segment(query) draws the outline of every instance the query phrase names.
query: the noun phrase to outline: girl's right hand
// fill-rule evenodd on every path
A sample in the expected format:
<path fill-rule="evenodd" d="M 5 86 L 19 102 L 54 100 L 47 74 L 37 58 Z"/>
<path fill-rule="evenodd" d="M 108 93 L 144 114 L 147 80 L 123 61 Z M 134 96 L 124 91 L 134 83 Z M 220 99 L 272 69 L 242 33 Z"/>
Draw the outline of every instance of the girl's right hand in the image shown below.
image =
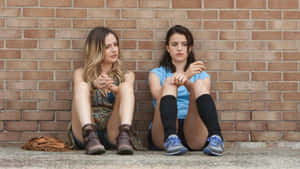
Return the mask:
<path fill-rule="evenodd" d="M 113 84 L 113 79 L 107 75 L 105 74 L 100 74 L 97 79 L 96 79 L 92 82 L 94 86 L 98 89 L 108 89 L 111 84 Z"/>

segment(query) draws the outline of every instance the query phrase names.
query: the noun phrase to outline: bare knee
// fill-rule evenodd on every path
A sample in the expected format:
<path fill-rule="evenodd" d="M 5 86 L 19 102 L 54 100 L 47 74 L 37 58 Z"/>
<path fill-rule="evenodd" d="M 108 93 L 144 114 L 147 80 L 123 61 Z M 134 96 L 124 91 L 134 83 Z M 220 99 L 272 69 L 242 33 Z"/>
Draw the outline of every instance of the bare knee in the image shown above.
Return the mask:
<path fill-rule="evenodd" d="M 196 98 L 202 95 L 206 94 L 210 94 L 210 87 L 211 85 L 210 78 L 208 77 L 204 79 L 199 79 L 194 82 L 193 85 L 193 92 Z"/>

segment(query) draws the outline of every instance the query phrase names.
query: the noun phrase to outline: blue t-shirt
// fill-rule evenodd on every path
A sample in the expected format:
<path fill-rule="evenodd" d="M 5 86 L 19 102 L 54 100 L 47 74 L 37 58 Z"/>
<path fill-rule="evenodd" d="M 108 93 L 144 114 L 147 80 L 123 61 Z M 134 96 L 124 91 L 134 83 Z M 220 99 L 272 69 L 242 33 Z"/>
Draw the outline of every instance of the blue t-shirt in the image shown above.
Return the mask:
<path fill-rule="evenodd" d="M 179 87 L 177 92 L 177 112 L 178 110 L 177 118 L 180 119 L 185 119 L 186 116 L 188 112 L 189 102 L 189 92 L 186 88 L 186 87 L 182 85 L 182 86 Z M 155 73 L 159 78 L 160 80 L 160 85 L 163 86 L 163 82 L 164 82 L 166 78 L 170 77 L 173 75 L 171 71 L 167 71 L 164 67 L 158 67 L 160 68 L 155 68 L 150 71 L 151 72 Z M 208 77 L 210 77 L 209 74 L 204 71 L 203 71 L 199 74 L 194 75 L 191 79 L 188 79 L 192 82 L 194 82 L 199 79 L 204 79 Z M 156 101 L 157 100 L 153 99 L 153 104 L 155 108 L 156 105 Z"/>

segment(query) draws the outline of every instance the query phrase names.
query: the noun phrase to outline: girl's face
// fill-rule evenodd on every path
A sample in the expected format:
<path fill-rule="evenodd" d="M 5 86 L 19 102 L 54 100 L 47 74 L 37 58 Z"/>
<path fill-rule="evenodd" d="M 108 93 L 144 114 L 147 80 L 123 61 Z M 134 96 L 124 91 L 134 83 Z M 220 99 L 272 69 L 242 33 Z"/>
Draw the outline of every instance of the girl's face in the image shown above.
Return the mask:
<path fill-rule="evenodd" d="M 171 57 L 173 62 L 184 62 L 187 60 L 189 48 L 188 50 L 188 43 L 186 38 L 185 35 L 177 33 L 176 33 L 172 35 L 171 34 L 168 45 L 167 44 L 166 48 L 169 53 Z"/>
<path fill-rule="evenodd" d="M 105 38 L 105 42 L 104 57 L 103 62 L 105 63 L 112 64 L 116 62 L 119 57 L 119 48 L 117 40 L 115 36 L 111 33 L 109 33 Z"/>

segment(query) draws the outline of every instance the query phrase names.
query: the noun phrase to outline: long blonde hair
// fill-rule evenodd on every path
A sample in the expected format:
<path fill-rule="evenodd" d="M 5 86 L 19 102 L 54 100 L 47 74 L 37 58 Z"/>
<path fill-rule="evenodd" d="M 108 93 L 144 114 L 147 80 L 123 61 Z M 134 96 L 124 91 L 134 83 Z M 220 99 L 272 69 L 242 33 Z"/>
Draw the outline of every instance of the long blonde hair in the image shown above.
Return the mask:
<path fill-rule="evenodd" d="M 117 40 L 118 46 L 119 44 L 119 40 L 117 34 L 112 31 L 111 29 L 103 27 L 97 27 L 90 31 L 88 36 L 85 42 L 84 49 L 85 56 L 84 57 L 84 79 L 86 82 L 90 82 L 94 80 L 100 75 L 101 71 L 101 64 L 104 58 L 105 42 L 105 37 L 110 33 L 114 35 Z M 108 75 L 114 78 L 118 78 L 116 79 L 120 82 L 124 81 L 123 80 L 123 75 L 120 66 L 120 61 L 119 59 L 114 63 L 113 63 L 111 72 Z M 119 55 L 120 57 L 120 52 Z"/>

